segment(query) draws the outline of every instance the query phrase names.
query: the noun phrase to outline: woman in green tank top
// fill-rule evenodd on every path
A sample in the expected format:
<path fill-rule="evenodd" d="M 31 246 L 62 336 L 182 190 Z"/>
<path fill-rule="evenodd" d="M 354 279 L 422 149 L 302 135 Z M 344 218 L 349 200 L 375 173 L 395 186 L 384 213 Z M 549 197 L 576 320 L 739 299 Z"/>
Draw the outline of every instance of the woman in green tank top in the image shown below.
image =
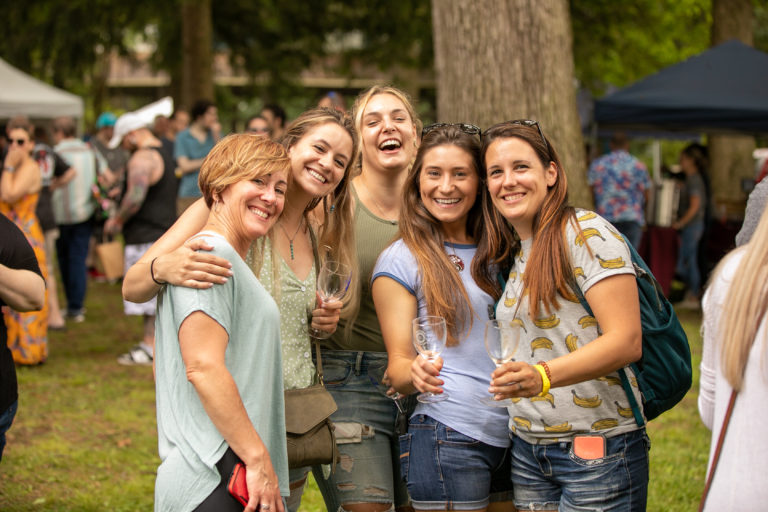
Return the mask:
<path fill-rule="evenodd" d="M 333 418 L 342 461 L 335 473 L 327 479 L 315 468 L 315 477 L 325 500 L 327 510 L 353 509 L 359 512 L 385 510 L 394 505 L 397 510 L 409 506 L 409 498 L 399 470 L 397 439 L 394 430 L 397 413 L 396 403 L 385 395 L 389 386 L 383 382 L 387 364 L 387 355 L 373 303 L 369 281 L 379 253 L 395 238 L 404 182 L 416 153 L 421 125 L 406 94 L 394 88 L 377 86 L 361 94 L 353 107 L 355 125 L 361 142 L 357 161 L 360 171 L 353 181 L 354 211 L 360 305 L 356 318 L 342 321 L 334 336 L 326 342 L 323 354 L 323 365 L 326 385 L 339 407 Z"/>

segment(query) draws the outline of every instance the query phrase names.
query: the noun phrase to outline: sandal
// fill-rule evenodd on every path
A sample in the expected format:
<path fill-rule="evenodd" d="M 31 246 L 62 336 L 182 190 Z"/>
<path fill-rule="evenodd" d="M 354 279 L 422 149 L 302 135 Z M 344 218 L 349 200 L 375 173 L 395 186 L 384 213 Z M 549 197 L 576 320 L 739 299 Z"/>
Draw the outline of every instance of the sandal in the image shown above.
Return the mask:
<path fill-rule="evenodd" d="M 151 366 L 153 362 L 153 356 L 141 345 L 136 345 L 127 353 L 118 356 L 117 361 L 119 364 L 129 366 Z"/>

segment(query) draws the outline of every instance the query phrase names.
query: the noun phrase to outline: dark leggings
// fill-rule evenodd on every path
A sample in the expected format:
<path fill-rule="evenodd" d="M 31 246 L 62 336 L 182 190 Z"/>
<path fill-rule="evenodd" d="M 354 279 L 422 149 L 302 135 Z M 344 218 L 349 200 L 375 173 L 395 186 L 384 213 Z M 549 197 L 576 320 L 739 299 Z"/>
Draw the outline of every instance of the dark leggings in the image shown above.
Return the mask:
<path fill-rule="evenodd" d="M 221 476 L 221 480 L 218 486 L 214 490 L 195 510 L 195 512 L 242 512 L 244 508 L 227 490 L 227 486 L 232 470 L 237 462 L 241 461 L 229 447 L 216 466 Z"/>

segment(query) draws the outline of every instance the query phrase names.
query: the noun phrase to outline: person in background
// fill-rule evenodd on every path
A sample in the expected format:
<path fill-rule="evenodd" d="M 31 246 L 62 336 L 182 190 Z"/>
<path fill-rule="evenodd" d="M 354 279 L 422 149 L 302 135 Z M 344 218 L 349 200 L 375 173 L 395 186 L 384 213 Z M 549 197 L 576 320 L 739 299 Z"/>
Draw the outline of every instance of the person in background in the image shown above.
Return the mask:
<path fill-rule="evenodd" d="M 447 397 L 444 401 L 418 404 L 410 420 L 407 434 L 400 437 L 400 458 L 402 471 L 415 510 L 486 510 L 492 501 L 497 512 L 504 501 L 511 508 L 512 488 L 510 477 L 508 414 L 505 407 L 487 407 L 479 401 L 489 396 L 490 375 L 496 366 L 486 352 L 484 341 L 485 322 L 501 292 L 492 271 L 475 267 L 473 260 L 478 247 L 486 245 L 484 224 L 494 213 L 486 186 L 480 158 L 480 129 L 472 124 L 439 124 L 425 127 L 416 158 L 406 181 L 400 219 L 400 238 L 381 253 L 373 273 L 373 296 L 389 358 L 387 372 L 396 391 L 407 394 L 416 391 L 437 393 Z M 417 354 L 412 345 L 412 320 L 427 315 L 444 317 L 448 327 L 448 346 L 433 363 Z"/>
<path fill-rule="evenodd" d="M 118 119 L 114 134 L 109 144 L 112 149 L 121 146 L 132 154 L 127 164 L 126 190 L 123 198 L 113 215 L 107 220 L 103 230 L 112 236 L 122 231 L 125 240 L 124 263 L 126 270 L 136 263 L 156 240 L 160 238 L 176 219 L 175 200 L 177 184 L 173 157 L 169 150 L 148 128 L 149 120 L 135 113 L 125 113 Z M 125 365 L 152 365 L 155 342 L 155 322 L 156 300 L 154 299 L 140 304 L 124 301 L 124 311 L 126 315 L 139 315 L 143 317 L 143 337 L 140 343 L 118 358 L 119 363 Z"/>
<path fill-rule="evenodd" d="M 27 312 L 42 309 L 45 304 L 45 282 L 34 251 L 20 229 L 4 215 L 0 215 L 0 253 L 0 308 L 4 310 L 10 308 L 18 312 Z M 18 387 L 14 360 L 10 349 L 7 344 L 7 328 L 4 322 L 0 322 L 0 462 L 6 442 L 6 433 L 11 426 L 18 407 Z"/>
<path fill-rule="evenodd" d="M 687 289 L 684 299 L 678 306 L 685 308 L 699 308 L 699 296 L 701 289 L 701 272 L 699 264 L 699 245 L 705 228 L 708 194 L 703 174 L 707 172 L 708 166 L 708 156 L 706 148 L 698 143 L 688 145 L 680 154 L 680 167 L 685 176 L 685 183 L 681 193 L 678 219 L 672 224 L 673 228 L 679 231 L 681 243 L 676 266 L 676 273 L 682 277 Z"/>
<path fill-rule="evenodd" d="M 252 133 L 256 135 L 272 138 L 272 130 L 269 123 L 266 118 L 261 115 L 256 115 L 249 118 L 246 122 L 246 127 L 245 131 L 248 133 Z"/>
<path fill-rule="evenodd" d="M 210 214 L 202 230 L 195 236 L 211 246 L 212 254 L 232 262 L 232 274 L 226 283 L 201 290 L 167 284 L 158 298 L 157 339 L 155 358 L 159 456 L 162 462 L 158 468 L 155 487 L 155 509 L 165 511 L 243 511 L 243 506 L 226 490 L 234 465 L 243 461 L 249 500 L 246 510 L 284 512 L 283 496 L 289 495 L 280 338 L 279 308 L 244 261 L 252 242 L 268 233 L 283 210 L 290 161 L 282 145 L 246 134 L 232 134 L 218 143 L 203 161 L 198 180 Z"/>
<path fill-rule="evenodd" d="M 166 136 L 171 142 L 175 142 L 176 136 L 182 131 L 189 127 L 190 119 L 189 113 L 185 110 L 180 108 L 176 108 L 170 117 L 170 126 Z"/>
<path fill-rule="evenodd" d="M 55 271 L 55 245 L 59 234 L 53 210 L 52 199 L 52 192 L 61 177 L 69 170 L 69 166 L 49 145 L 47 132 L 43 126 L 36 126 L 34 132 L 35 145 L 33 155 L 40 169 L 42 184 L 36 209 L 36 214 L 43 232 L 45 255 L 47 268 L 46 287 L 48 291 L 48 303 L 49 307 L 48 322 L 48 330 L 66 330 L 65 321 L 60 308 L 58 297 L 58 286 Z"/>
<path fill-rule="evenodd" d="M 363 512 L 410 508 L 407 490 L 400 474 L 397 437 L 394 430 L 398 411 L 396 403 L 386 393 L 388 386 L 384 377 L 388 358 L 371 293 L 370 279 L 375 262 L 380 253 L 394 238 L 397 232 L 403 187 L 418 146 L 421 124 L 407 95 L 394 87 L 375 86 L 359 95 L 355 104 L 353 118 L 360 142 L 356 165 L 361 169 L 353 182 L 355 232 L 357 263 L 353 268 L 359 275 L 360 308 L 355 318 L 340 321 L 339 327 L 330 339 L 323 342 L 323 365 L 326 386 L 340 408 L 331 416 L 337 427 L 336 434 L 342 461 L 335 473 L 327 479 L 317 468 L 313 468 L 313 474 L 324 497 L 326 508 L 333 511 L 344 509 Z"/>
<path fill-rule="evenodd" d="M 335 91 L 330 91 L 320 99 L 318 103 L 318 107 L 325 108 L 330 108 L 335 109 L 342 113 L 346 112 L 347 108 L 346 103 L 343 96 L 339 93 Z"/>
<path fill-rule="evenodd" d="M 624 133 L 615 132 L 610 139 L 610 152 L 598 158 L 589 166 L 588 181 L 593 191 L 597 213 L 613 224 L 629 241 L 635 248 L 639 248 L 645 223 L 645 206 L 648 202 L 652 188 L 652 184 L 645 164 L 629 153 L 629 141 Z"/>
<path fill-rule="evenodd" d="M 736 247 L 747 244 L 752 237 L 763 213 L 766 209 L 766 204 L 768 204 L 768 180 L 761 180 L 755 186 L 748 198 L 742 226 L 735 238 Z"/>
<path fill-rule="evenodd" d="M 763 476 L 768 472 L 768 441 L 761 434 L 768 429 L 768 410 L 764 406 L 768 400 L 768 285 L 768 210 L 764 210 L 752 238 L 744 245 L 734 250 L 721 261 L 713 272 L 711 280 L 702 302 L 703 316 L 702 328 L 703 342 L 698 407 L 702 421 L 712 432 L 707 475 L 711 474 L 713 458 L 732 392 L 737 393 L 715 473 L 706 501 L 705 511 L 734 510 L 762 510 L 768 500 L 768 487 Z"/>
<path fill-rule="evenodd" d="M 520 346 L 514 360 L 494 370 L 489 391 L 500 399 L 511 398 L 509 428 L 512 433 L 512 480 L 516 507 L 521 510 L 604 510 L 645 511 L 649 476 L 649 442 L 644 426 L 637 425 L 617 372 L 627 371 L 630 382 L 635 378 L 627 365 L 639 359 L 642 353 L 640 312 L 637 285 L 628 244 L 609 222 L 593 212 L 568 206 L 567 175 L 555 150 L 535 120 L 513 120 L 494 125 L 483 133 L 483 153 L 489 192 L 494 206 L 514 230 L 513 238 L 489 223 L 488 250 L 476 256 L 480 269 L 497 262 L 507 279 L 503 297 L 496 306 L 496 318 L 520 328 Z M 576 295 L 577 285 L 595 315 L 589 315 Z M 636 403 L 642 403 L 639 388 L 631 387 Z"/>
<path fill-rule="evenodd" d="M 287 121 L 285 110 L 279 105 L 272 103 L 273 104 L 268 104 L 263 107 L 260 115 L 266 119 L 269 124 L 272 131 L 272 138 L 279 141 L 284 134 Z"/>
<path fill-rule="evenodd" d="M 187 129 L 177 134 L 175 141 L 174 157 L 177 163 L 176 175 L 180 180 L 177 203 L 177 217 L 200 197 L 201 193 L 198 184 L 198 175 L 202 161 L 220 137 L 221 127 L 218 120 L 217 108 L 210 100 L 198 100 L 191 109 L 191 124 Z"/>
<path fill-rule="evenodd" d="M 33 126 L 26 117 L 18 116 L 9 121 L 7 130 L 10 146 L 3 163 L 3 170 L 0 176 L 0 212 L 13 222 L 24 234 L 28 243 L 32 246 L 44 280 L 47 276 L 43 233 L 35 213 L 38 197 L 42 184 L 42 178 L 37 164 L 32 155 L 34 149 Z M 37 311 L 20 313 L 9 309 L 3 316 L 7 329 L 7 345 L 12 351 L 16 364 L 33 365 L 44 363 L 48 356 L 48 335 L 47 330 L 48 318 L 47 289 L 44 296 L 45 304 Z"/>

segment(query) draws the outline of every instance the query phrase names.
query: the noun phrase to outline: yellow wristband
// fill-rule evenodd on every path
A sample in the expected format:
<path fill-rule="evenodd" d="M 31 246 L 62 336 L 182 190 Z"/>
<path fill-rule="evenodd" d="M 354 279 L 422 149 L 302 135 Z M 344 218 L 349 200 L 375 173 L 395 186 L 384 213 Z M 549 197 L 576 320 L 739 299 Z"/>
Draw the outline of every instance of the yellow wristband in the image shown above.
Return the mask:
<path fill-rule="evenodd" d="M 543 366 L 538 364 L 532 366 L 537 370 L 541 377 L 542 381 L 542 390 L 538 396 L 545 396 L 549 392 L 551 384 L 549 379 Z"/>

